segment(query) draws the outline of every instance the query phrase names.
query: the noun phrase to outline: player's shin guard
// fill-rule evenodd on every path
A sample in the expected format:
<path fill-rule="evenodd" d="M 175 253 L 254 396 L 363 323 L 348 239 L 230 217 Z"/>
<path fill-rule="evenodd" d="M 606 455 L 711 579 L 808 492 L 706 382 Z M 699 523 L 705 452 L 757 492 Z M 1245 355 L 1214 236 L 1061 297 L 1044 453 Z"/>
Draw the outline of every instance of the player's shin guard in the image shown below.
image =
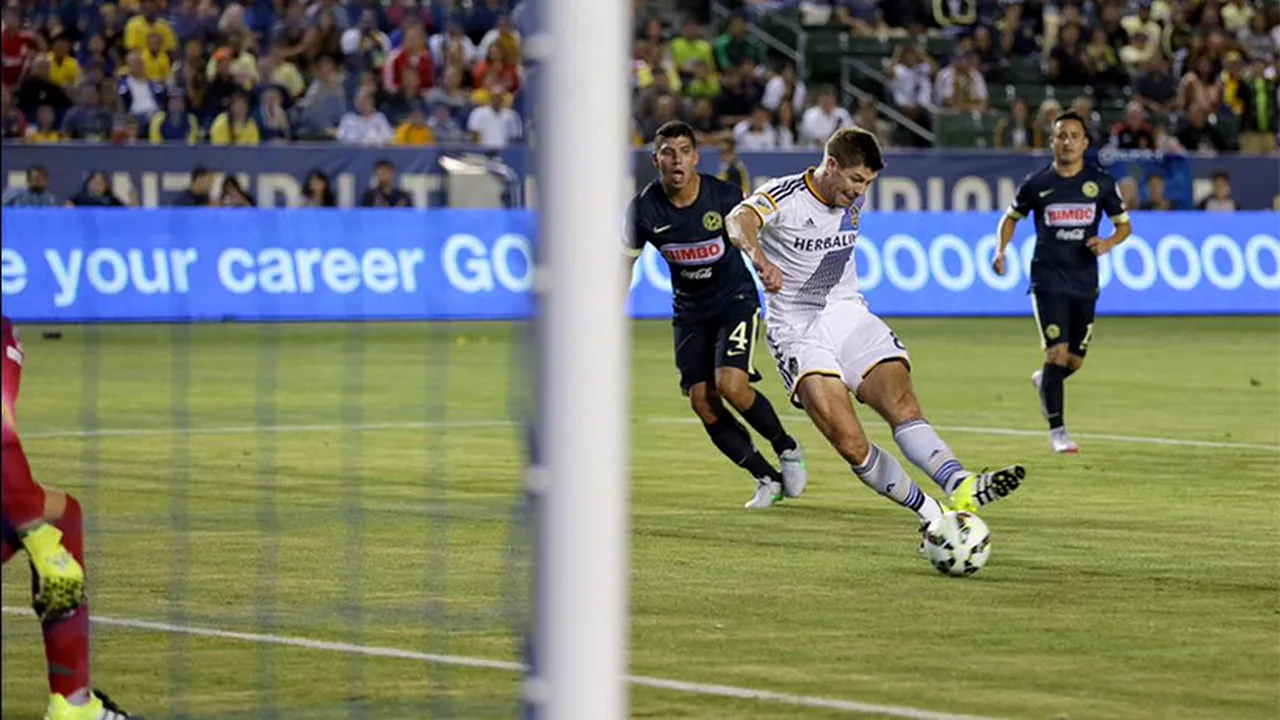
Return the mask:
<path fill-rule="evenodd" d="M 866 460 L 860 465 L 852 467 L 854 473 L 867 485 L 880 494 L 915 512 L 923 522 L 929 522 L 942 516 L 942 510 L 940 504 L 921 490 L 910 478 L 896 459 L 873 444 Z"/>
<path fill-rule="evenodd" d="M 775 452 L 779 454 L 797 448 L 797 443 L 785 430 L 775 410 L 769 400 L 763 394 L 756 392 L 753 404 L 748 408 L 738 411 L 749 425 L 770 442 Z"/>
<path fill-rule="evenodd" d="M 749 472 L 756 478 L 767 478 L 781 483 L 781 475 L 754 447 L 748 431 L 727 412 L 722 412 L 715 423 L 704 424 L 704 428 L 714 444 L 728 459 Z"/>
<path fill-rule="evenodd" d="M 952 451 L 925 419 L 918 419 L 905 422 L 894 428 L 894 438 L 904 455 L 909 461 L 927 474 L 948 494 L 954 492 L 961 482 L 968 477 L 968 473 L 961 464 Z"/>
<path fill-rule="evenodd" d="M 1051 430 L 1063 427 L 1064 423 L 1064 383 L 1066 367 L 1054 364 L 1047 363 L 1043 366 L 1040 392 L 1044 413 Z"/>
<path fill-rule="evenodd" d="M 50 691 L 74 701 L 81 696 L 87 701 L 89 685 L 89 610 L 87 600 L 70 613 L 42 622 Z M 54 524 L 62 533 L 62 542 L 67 551 L 84 567 L 82 510 L 75 497 L 67 495 L 65 512 Z"/>

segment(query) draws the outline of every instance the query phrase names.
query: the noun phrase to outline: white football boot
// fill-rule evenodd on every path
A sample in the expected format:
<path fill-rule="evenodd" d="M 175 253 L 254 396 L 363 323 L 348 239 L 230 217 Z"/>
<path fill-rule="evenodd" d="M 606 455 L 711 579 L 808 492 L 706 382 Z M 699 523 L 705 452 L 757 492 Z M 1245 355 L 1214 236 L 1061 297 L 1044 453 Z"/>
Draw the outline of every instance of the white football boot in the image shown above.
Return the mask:
<path fill-rule="evenodd" d="M 783 478 L 782 485 L 786 497 L 794 498 L 800 496 L 807 486 L 808 477 L 802 449 L 798 443 L 795 448 L 779 453 L 780 469 Z"/>
<path fill-rule="evenodd" d="M 749 509 L 763 509 L 768 508 L 783 498 L 783 487 L 781 483 L 765 478 L 758 478 L 756 491 L 752 498 L 744 506 Z"/>

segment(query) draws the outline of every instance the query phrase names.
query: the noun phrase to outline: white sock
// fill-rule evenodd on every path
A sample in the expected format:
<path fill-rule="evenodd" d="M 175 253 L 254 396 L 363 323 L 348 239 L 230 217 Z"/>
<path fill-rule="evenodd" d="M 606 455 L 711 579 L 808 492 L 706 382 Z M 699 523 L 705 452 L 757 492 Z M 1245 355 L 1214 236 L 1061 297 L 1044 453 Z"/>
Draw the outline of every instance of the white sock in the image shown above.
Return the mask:
<path fill-rule="evenodd" d="M 969 475 L 955 455 L 927 421 L 923 419 L 906 421 L 894 429 L 894 438 L 907 459 L 926 473 L 948 494 L 952 493 Z"/>
<path fill-rule="evenodd" d="M 891 454 L 882 451 L 873 443 L 870 453 L 863 464 L 852 468 L 855 474 L 867 485 L 880 494 L 915 512 L 923 522 L 929 522 L 942 516 L 941 504 L 920 489 L 905 472 L 897 460 Z"/>

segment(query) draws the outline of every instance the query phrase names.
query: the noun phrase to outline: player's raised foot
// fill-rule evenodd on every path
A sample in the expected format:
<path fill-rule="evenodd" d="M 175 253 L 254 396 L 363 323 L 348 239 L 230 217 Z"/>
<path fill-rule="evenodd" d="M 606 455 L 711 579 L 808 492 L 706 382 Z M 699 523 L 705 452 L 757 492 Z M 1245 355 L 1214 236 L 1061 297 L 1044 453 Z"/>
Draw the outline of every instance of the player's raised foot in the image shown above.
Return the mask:
<path fill-rule="evenodd" d="M 1018 465 L 1014 465 L 994 471 L 972 474 L 959 485 L 949 497 L 950 503 L 954 510 L 973 513 L 977 513 L 981 507 L 1001 499 L 1018 489 L 1026 475 L 1025 467 Z"/>
<path fill-rule="evenodd" d="M 780 470 L 782 477 L 782 485 L 785 496 L 793 498 L 802 494 L 806 487 L 808 478 L 802 448 L 798 443 L 794 448 L 785 451 L 779 454 Z"/>
<path fill-rule="evenodd" d="M 1032 373 L 1031 378 L 1031 382 L 1034 388 L 1038 391 L 1041 386 L 1043 375 L 1043 370 L 1037 369 Z"/>
<path fill-rule="evenodd" d="M 140 716 L 131 714 L 123 710 L 104 693 L 95 689 L 91 694 L 88 702 L 80 705 L 73 705 L 64 696 L 56 694 L 52 695 L 45 716 L 45 720 L 145 720 Z"/>
<path fill-rule="evenodd" d="M 783 500 L 783 487 L 781 483 L 765 478 L 759 478 L 754 496 L 744 506 L 749 509 L 764 509 L 770 507 L 777 502 Z"/>
<path fill-rule="evenodd" d="M 42 524 L 22 535 L 22 543 L 27 552 L 37 580 L 37 589 L 32 603 L 42 620 L 56 618 L 74 610 L 85 600 L 85 583 L 84 570 L 62 543 L 62 533 L 52 525 Z"/>
<path fill-rule="evenodd" d="M 1080 450 L 1079 446 L 1071 439 L 1065 428 L 1055 428 L 1050 431 L 1050 445 L 1053 452 L 1061 454 L 1078 454 Z"/>

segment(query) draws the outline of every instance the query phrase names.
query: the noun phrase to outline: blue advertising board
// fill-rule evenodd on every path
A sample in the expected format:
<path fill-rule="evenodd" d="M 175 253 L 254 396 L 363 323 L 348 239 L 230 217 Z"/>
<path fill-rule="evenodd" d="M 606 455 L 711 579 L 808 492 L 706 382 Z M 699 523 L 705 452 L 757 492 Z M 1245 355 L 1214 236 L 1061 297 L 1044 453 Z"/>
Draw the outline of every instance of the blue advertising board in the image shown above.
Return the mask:
<path fill-rule="evenodd" d="M 167 206 L 188 184 L 190 170 L 198 165 L 238 176 L 244 186 L 257 196 L 260 207 L 293 207 L 299 203 L 304 178 L 311 169 L 320 169 L 334 179 L 340 206 L 351 207 L 369 183 L 373 162 L 386 157 L 398 165 L 399 183 L 419 208 L 448 206 L 449 201 L 441 157 L 474 154 L 475 148 L 359 148 L 334 144 L 276 145 L 258 147 L 53 145 L 41 146 L 5 144 L 0 159 L 5 188 L 24 184 L 23 173 L 33 163 L 49 167 L 53 191 L 65 199 L 75 194 L 87 172 L 101 169 L 111 174 L 115 191 L 124 198 L 135 194 L 143 207 Z M 1046 155 L 973 151 L 891 150 L 886 154 L 887 166 L 869 193 L 867 208 L 883 211 L 1001 211 L 1012 199 L 1017 185 L 1026 175 L 1050 162 Z M 1280 201 L 1280 163 L 1273 157 L 1222 156 L 1214 158 L 1186 157 L 1147 152 L 1100 152 L 1096 158 L 1116 174 L 1132 176 L 1142 183 L 1155 172 L 1166 177 L 1166 191 L 1182 210 L 1207 193 L 1212 173 L 1224 170 L 1233 180 L 1236 199 L 1242 209 L 1274 209 Z M 817 151 L 744 153 L 741 157 L 756 187 L 773 177 L 794 173 L 819 159 Z M 535 164 L 531 151 L 516 149 L 500 152 L 500 157 L 523 181 L 525 199 L 532 206 L 537 196 Z M 654 172 L 646 152 L 637 150 L 634 157 L 635 183 L 649 182 Z M 702 154 L 702 171 L 715 172 L 720 161 L 716 151 L 707 148 Z M 589 162 L 584 169 L 584 179 L 589 177 Z"/>
<path fill-rule="evenodd" d="M 537 216 L 521 210 L 261 210 L 217 209 L 107 210 L 9 209 L 0 214 L 3 242 L 0 282 L 5 313 L 24 322 L 243 320 L 479 320 L 521 318 L 529 313 Z M 1101 261 L 1101 314 L 1255 314 L 1280 312 L 1280 243 L 1274 213 L 1134 213 L 1135 235 Z M 861 283 L 874 311 L 887 316 L 1026 315 L 1027 272 L 1035 237 L 1030 223 L 1022 223 L 1009 254 L 1010 273 L 998 278 L 990 270 L 998 213 L 866 213 L 855 253 Z M 632 312 L 637 319 L 670 317 L 670 276 L 663 260 L 650 248 L 642 255 L 633 275 Z M 601 242 L 618 242 L 608 228 L 601 231 Z"/>

